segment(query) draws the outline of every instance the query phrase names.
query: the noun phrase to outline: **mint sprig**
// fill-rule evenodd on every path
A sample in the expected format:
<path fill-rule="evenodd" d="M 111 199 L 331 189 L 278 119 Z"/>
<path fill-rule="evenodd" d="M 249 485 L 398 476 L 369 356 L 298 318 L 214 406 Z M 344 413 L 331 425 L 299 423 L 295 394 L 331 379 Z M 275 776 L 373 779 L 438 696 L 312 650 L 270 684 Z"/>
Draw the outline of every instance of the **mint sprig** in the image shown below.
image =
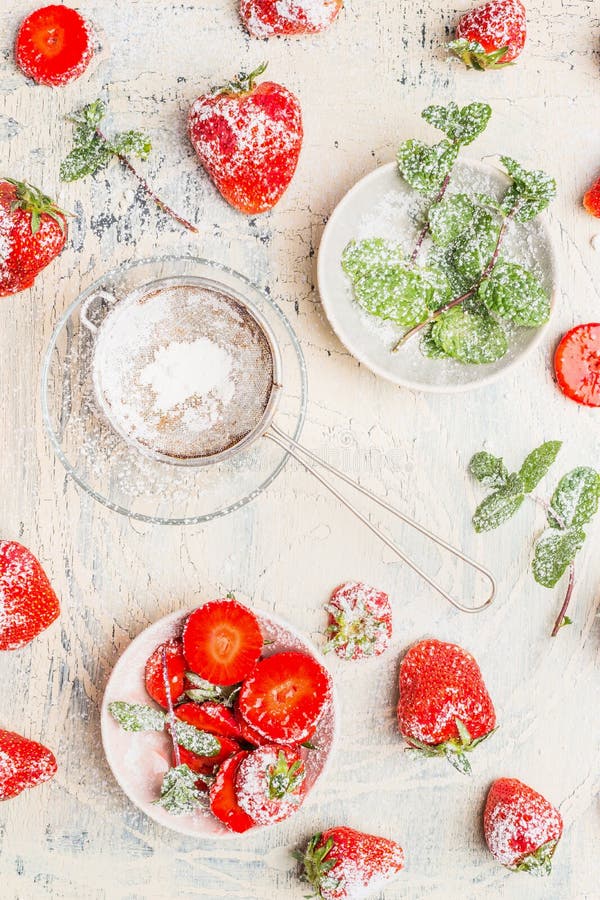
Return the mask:
<path fill-rule="evenodd" d="M 109 704 L 108 709 L 111 715 L 125 731 L 132 732 L 163 731 L 168 723 L 177 743 L 186 749 L 200 756 L 212 757 L 217 755 L 220 751 L 221 747 L 220 741 L 213 735 L 175 718 L 172 725 L 167 715 L 163 711 L 147 705 L 130 703 L 123 701 L 114 701 Z"/>
<path fill-rule="evenodd" d="M 168 770 L 163 778 L 159 800 L 153 801 L 173 815 L 188 815 L 198 808 L 204 805 L 204 795 L 197 786 L 198 776 L 185 764 L 181 764 Z"/>
<path fill-rule="evenodd" d="M 209 701 L 219 703 L 230 708 L 234 706 L 235 701 L 241 689 L 241 684 L 226 686 L 215 685 L 211 683 L 192 672 L 185 672 L 186 681 L 193 687 L 185 691 L 186 696 L 191 700 L 200 703 Z"/>

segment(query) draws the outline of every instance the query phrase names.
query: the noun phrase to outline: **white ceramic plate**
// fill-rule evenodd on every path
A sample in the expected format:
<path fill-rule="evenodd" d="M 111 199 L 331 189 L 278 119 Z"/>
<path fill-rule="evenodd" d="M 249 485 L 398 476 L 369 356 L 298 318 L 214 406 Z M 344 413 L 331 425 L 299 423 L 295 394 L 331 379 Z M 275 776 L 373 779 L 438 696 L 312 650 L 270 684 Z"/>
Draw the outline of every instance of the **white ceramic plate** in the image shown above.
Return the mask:
<path fill-rule="evenodd" d="M 373 171 L 354 186 L 336 207 L 323 233 L 318 255 L 318 282 L 321 301 L 331 325 L 340 340 L 353 355 L 375 373 L 397 384 L 424 391 L 445 392 L 463 391 L 489 383 L 522 359 L 539 342 L 546 326 L 535 328 L 515 328 L 510 335 L 508 352 L 503 359 L 487 365 L 465 365 L 453 360 L 433 360 L 421 355 L 417 334 L 396 354 L 390 350 L 404 332 L 403 328 L 370 315 L 355 302 L 351 284 L 341 267 L 342 252 L 350 240 L 371 237 L 381 237 L 402 242 L 409 254 L 419 230 L 417 224 L 423 200 L 398 174 L 396 163 L 389 163 Z M 533 269 L 551 297 L 554 309 L 557 284 L 556 258 L 548 225 L 543 215 L 532 222 L 524 224 L 512 223 L 503 246 L 503 256 Z M 486 192 L 499 198 L 508 183 L 506 176 L 492 166 L 470 160 L 458 162 L 453 171 L 451 192 L 471 193 Z"/>
<path fill-rule="evenodd" d="M 166 616 L 144 630 L 127 648 L 114 667 L 105 690 L 101 712 L 101 731 L 104 750 L 110 767 L 122 790 L 135 805 L 161 825 L 184 834 L 212 839 L 239 838 L 256 833 L 258 826 L 242 834 L 233 834 L 207 810 L 199 810 L 189 816 L 175 816 L 155 804 L 164 774 L 171 764 L 171 741 L 165 733 L 148 732 L 132 733 L 124 731 L 108 712 L 108 704 L 115 700 L 154 705 L 145 690 L 144 675 L 146 661 L 156 647 L 171 638 L 180 636 L 184 621 L 192 610 L 188 609 Z M 337 733 L 336 702 L 332 693 L 332 699 L 322 715 L 313 739 L 316 749 L 309 752 L 305 761 L 307 794 L 304 803 L 328 764 Z M 315 657 L 324 665 L 322 658 L 313 644 L 287 623 L 272 614 L 255 611 L 266 641 L 274 641 L 265 648 L 265 656 L 288 650 L 303 651 Z"/>

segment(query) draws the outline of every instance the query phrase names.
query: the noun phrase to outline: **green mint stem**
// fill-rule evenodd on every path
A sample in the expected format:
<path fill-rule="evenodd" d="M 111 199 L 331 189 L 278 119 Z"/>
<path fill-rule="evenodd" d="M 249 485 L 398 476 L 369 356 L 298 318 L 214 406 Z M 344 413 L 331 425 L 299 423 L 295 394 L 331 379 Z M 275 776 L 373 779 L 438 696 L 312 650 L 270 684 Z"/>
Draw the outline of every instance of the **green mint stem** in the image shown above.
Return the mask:
<path fill-rule="evenodd" d="M 494 250 L 484 270 L 475 285 L 466 292 L 443 306 L 422 322 L 409 329 L 392 348 L 392 352 L 396 352 L 403 346 L 417 333 L 429 325 L 433 323 L 449 310 L 463 303 L 476 294 L 483 281 L 490 275 L 496 265 L 509 220 L 515 215 L 517 207 L 515 207 L 505 217 L 502 223 Z"/>
<path fill-rule="evenodd" d="M 430 228 L 429 220 L 423 227 L 419 235 L 415 246 L 409 260 L 409 264 L 414 264 L 423 243 L 429 232 Z M 451 173 L 448 173 L 445 178 L 440 189 L 434 201 L 434 204 L 439 203 L 443 198 L 450 183 Z"/>
<path fill-rule="evenodd" d="M 557 636 L 566 613 L 573 593 L 575 581 L 575 567 L 572 562 L 569 567 L 569 579 L 566 594 L 561 608 L 550 636 L 554 637 Z"/>
<path fill-rule="evenodd" d="M 181 757 L 179 747 L 175 737 L 176 723 L 169 678 L 167 662 L 167 656 L 166 647 L 162 648 L 162 669 L 163 679 L 167 701 L 168 711 L 168 719 L 170 727 L 170 734 L 172 741 L 174 755 L 175 767 L 181 766 Z"/>
<path fill-rule="evenodd" d="M 198 229 L 189 221 L 175 212 L 171 207 L 156 194 L 147 181 L 135 168 L 126 156 L 116 152 L 115 154 L 123 166 L 127 168 L 135 177 L 148 195 L 156 204 L 161 210 L 171 217 L 188 230 L 194 233 L 198 233 Z M 95 132 L 103 141 L 107 142 L 107 138 L 98 127 Z"/>

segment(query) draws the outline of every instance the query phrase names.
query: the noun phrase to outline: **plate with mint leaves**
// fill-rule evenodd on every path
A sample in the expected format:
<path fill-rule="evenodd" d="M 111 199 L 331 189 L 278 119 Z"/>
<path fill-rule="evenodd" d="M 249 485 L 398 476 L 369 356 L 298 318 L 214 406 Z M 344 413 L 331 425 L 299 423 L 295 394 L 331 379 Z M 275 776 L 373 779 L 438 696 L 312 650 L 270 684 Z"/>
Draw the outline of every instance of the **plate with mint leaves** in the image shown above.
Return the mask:
<path fill-rule="evenodd" d="M 557 290 L 557 263 L 546 210 L 557 193 L 553 177 L 503 154 L 480 162 L 460 155 L 486 128 L 493 112 L 488 104 L 475 102 L 461 108 L 454 104 L 426 107 L 421 116 L 444 136 L 436 144 L 410 138 L 400 145 L 395 162 L 380 167 L 358 182 L 340 202 L 326 225 L 318 254 L 318 285 L 323 306 L 334 331 L 350 352 L 375 373 L 408 388 L 439 392 L 463 391 L 491 382 L 536 347 L 551 316 Z"/>

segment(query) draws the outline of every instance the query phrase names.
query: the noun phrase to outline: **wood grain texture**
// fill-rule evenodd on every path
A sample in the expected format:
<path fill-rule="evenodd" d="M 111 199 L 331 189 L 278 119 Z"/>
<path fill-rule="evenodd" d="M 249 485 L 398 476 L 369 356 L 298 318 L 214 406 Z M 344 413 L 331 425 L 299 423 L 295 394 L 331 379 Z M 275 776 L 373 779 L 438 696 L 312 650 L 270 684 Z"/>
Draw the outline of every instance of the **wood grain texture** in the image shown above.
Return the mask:
<path fill-rule="evenodd" d="M 87 75 L 61 90 L 29 85 L 14 67 L 10 47 L 19 19 L 37 4 L 18 0 L 0 8 L 0 170 L 40 185 L 75 213 L 68 248 L 27 293 L 0 302 L 0 457 L 3 462 L 0 529 L 37 551 L 63 600 L 61 620 L 25 650 L 0 656 L 0 724 L 46 742 L 58 755 L 60 770 L 53 782 L 0 807 L 0 894 L 4 900 L 182 898 L 254 900 L 303 897 L 288 850 L 315 830 L 340 822 L 399 839 L 407 851 L 407 871 L 381 895 L 385 900 L 499 897 L 517 900 L 597 898 L 598 890 L 598 589 L 600 574 L 597 527 L 584 550 L 573 608 L 574 625 L 553 641 L 547 638 L 561 597 L 536 585 L 528 571 L 530 535 L 543 521 L 533 506 L 494 536 L 475 537 L 468 521 L 478 493 L 464 476 L 469 457 L 484 445 L 517 465 L 531 447 L 550 437 L 564 439 L 557 475 L 574 465 L 599 463 L 598 414 L 565 401 L 553 385 L 548 359 L 559 334 L 576 322 L 599 319 L 600 257 L 588 243 L 600 225 L 581 211 L 579 197 L 600 164 L 600 25 L 598 5 L 586 0 L 529 0 L 530 40 L 517 67 L 483 76 L 447 60 L 442 44 L 458 12 L 441 1 L 350 0 L 335 27 L 321 37 L 263 42 L 250 40 L 238 22 L 235 0 L 80 0 L 77 7 L 103 30 L 104 55 Z M 293 463 L 255 503 L 205 527 L 157 527 L 129 521 L 98 505 L 66 478 L 43 433 L 37 388 L 42 354 L 59 314 L 104 268 L 157 252 L 195 253 L 230 263 L 273 292 L 297 328 L 308 361 L 310 398 L 304 441 L 493 567 L 501 585 L 497 605 L 479 618 L 456 614 L 397 562 Z M 495 110 L 488 132 L 468 151 L 477 157 L 501 151 L 556 174 L 560 193 L 553 212 L 562 274 L 560 301 L 547 336 L 526 363 L 493 386 L 464 395 L 432 396 L 396 389 L 357 364 L 337 341 L 324 319 L 315 287 L 315 256 L 323 224 L 339 199 L 358 178 L 389 159 L 404 137 L 429 135 L 418 114 L 426 103 L 487 99 Z M 331 660 L 342 703 L 344 732 L 330 776 L 299 815 L 270 832 L 226 843 L 197 843 L 161 829 L 131 807 L 108 771 L 100 745 L 98 708 L 110 669 L 130 640 L 158 616 L 225 590 L 240 590 L 317 638 L 324 625 L 322 605 L 334 585 L 350 577 L 387 589 L 395 605 L 395 642 L 382 659 L 358 666 Z M 267 57 L 271 76 L 300 94 L 307 134 L 296 178 L 278 208 L 268 215 L 248 220 L 225 206 L 199 167 L 185 136 L 186 112 L 198 92 Z M 500 732 L 475 755 L 473 779 L 465 780 L 441 762 L 414 760 L 404 753 L 395 726 L 396 670 L 402 649 L 426 633 L 465 644 L 479 659 L 499 713 Z M 484 847 L 479 820 L 487 787 L 500 774 L 523 778 L 559 804 L 567 825 L 550 882 L 512 875 L 495 866 Z M 100 94 L 109 102 L 114 128 L 146 127 L 156 147 L 146 168 L 163 195 L 201 228 L 191 237 L 145 201 L 118 164 L 84 183 L 58 184 L 58 164 L 71 140 L 66 113 Z M 435 570 L 440 560 L 399 529 L 396 533 Z"/>

